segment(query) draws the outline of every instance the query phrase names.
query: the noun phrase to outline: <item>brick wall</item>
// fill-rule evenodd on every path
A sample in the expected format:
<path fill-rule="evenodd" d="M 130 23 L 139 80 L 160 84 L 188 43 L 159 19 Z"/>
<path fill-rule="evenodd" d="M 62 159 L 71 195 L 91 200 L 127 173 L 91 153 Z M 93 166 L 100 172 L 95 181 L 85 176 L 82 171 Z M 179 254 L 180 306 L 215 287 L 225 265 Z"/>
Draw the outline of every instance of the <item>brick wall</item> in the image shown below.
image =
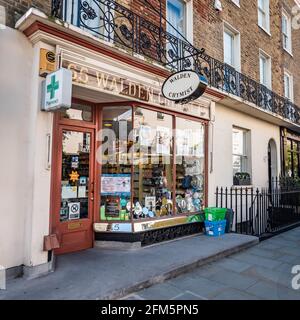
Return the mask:
<path fill-rule="evenodd" d="M 51 0 L 0 0 L 0 6 L 3 6 L 5 9 L 6 21 L 6 25 L 13 27 L 18 19 L 31 7 L 35 7 L 39 9 L 48 14 L 50 14 Z"/>
<path fill-rule="evenodd" d="M 281 95 L 284 95 L 283 74 L 285 68 L 291 71 L 294 76 L 294 92 L 295 102 L 300 105 L 300 96 L 298 93 L 300 88 L 298 72 L 299 68 L 300 54 L 298 54 L 300 47 L 300 30 L 293 30 L 293 57 L 283 49 L 282 43 L 281 16 L 283 7 L 290 14 L 295 4 L 293 0 L 270 0 L 270 34 L 267 33 L 258 26 L 258 21 L 257 0 L 240 1 L 240 7 L 236 6 L 231 0 L 222 0 L 223 12 L 217 12 L 213 5 L 214 1 L 206 0 L 194 1 L 194 44 L 198 47 L 204 47 L 209 55 L 223 61 L 223 21 L 229 24 L 240 33 L 241 41 L 241 72 L 260 82 L 259 69 L 259 49 L 261 49 L 271 57 L 272 63 L 272 90 Z"/>
<path fill-rule="evenodd" d="M 240 33 L 241 45 L 241 72 L 259 82 L 260 82 L 259 65 L 259 50 L 262 50 L 271 57 L 272 65 L 272 90 L 280 95 L 284 96 L 284 83 L 283 81 L 284 69 L 290 70 L 294 77 L 294 93 L 295 103 L 300 104 L 300 94 L 298 94 L 300 87 L 300 53 L 300 30 L 292 30 L 293 57 L 283 49 L 282 40 L 282 35 L 281 20 L 283 7 L 293 18 L 292 10 L 295 5 L 294 0 L 270 0 L 270 35 L 258 26 L 258 17 L 257 0 L 240 0 L 240 7 L 234 4 L 232 0 L 221 0 L 223 11 L 218 13 L 215 9 L 213 0 L 193 0 L 194 40 L 194 45 L 199 48 L 205 48 L 207 53 L 218 60 L 223 61 L 223 32 L 224 22 L 226 22 Z M 138 14 L 145 16 L 156 24 L 159 25 L 159 16 L 146 6 L 144 0 L 123 0 L 122 3 L 129 7 Z M 158 10 L 159 6 L 159 0 L 151 0 L 151 2 Z M 163 13 L 165 16 L 165 5 L 166 1 L 162 1 L 163 5 Z"/>
<path fill-rule="evenodd" d="M 199 48 L 204 47 L 209 55 L 219 60 L 223 61 L 223 31 L 224 21 L 230 25 L 240 33 L 241 41 L 241 72 L 259 82 L 259 48 L 271 56 L 272 62 L 272 90 L 281 95 L 284 95 L 283 74 L 285 69 L 289 70 L 294 75 L 294 92 L 295 102 L 300 106 L 300 94 L 298 94 L 300 87 L 300 74 L 299 70 L 300 52 L 300 30 L 293 30 L 293 56 L 287 53 L 282 46 L 281 14 L 283 7 L 288 13 L 292 13 L 292 9 L 295 5 L 294 0 L 270 0 L 270 35 L 261 29 L 258 25 L 257 0 L 240 0 L 240 7 L 236 6 L 231 0 L 221 0 L 223 8 L 223 12 L 217 12 L 214 8 L 214 0 L 193 0 L 194 36 L 194 45 Z M 17 18 L 32 6 L 36 7 L 48 14 L 50 13 L 51 0 L 0 0 L 0 4 L 6 8 L 7 14 L 7 25 L 13 26 Z M 119 0 L 118 2 L 140 15 L 158 25 L 160 21 L 159 15 L 148 6 L 144 0 Z M 157 10 L 159 10 L 159 0 L 149 0 Z M 166 15 L 166 1 L 162 0 L 162 6 L 163 14 Z"/>

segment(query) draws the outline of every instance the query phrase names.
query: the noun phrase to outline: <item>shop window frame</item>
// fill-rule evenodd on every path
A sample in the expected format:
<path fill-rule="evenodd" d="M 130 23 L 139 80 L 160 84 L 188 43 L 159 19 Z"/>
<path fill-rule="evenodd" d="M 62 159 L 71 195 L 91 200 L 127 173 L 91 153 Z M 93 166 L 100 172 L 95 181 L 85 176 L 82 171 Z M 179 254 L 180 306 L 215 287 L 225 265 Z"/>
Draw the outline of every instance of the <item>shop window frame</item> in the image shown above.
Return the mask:
<path fill-rule="evenodd" d="M 79 120 L 75 119 L 70 119 L 63 117 L 63 114 L 59 111 L 56 112 L 56 114 L 57 120 L 59 125 L 72 125 L 81 127 L 92 128 L 96 128 L 97 122 L 97 115 L 96 108 L 97 104 L 80 99 L 74 98 L 72 98 L 72 104 L 79 104 L 86 105 L 91 107 L 92 117 L 92 121 Z"/>
<path fill-rule="evenodd" d="M 114 103 L 103 103 L 97 104 L 97 116 L 97 130 L 102 130 L 102 108 L 106 107 L 123 106 L 131 107 L 132 113 L 132 128 L 134 128 L 134 110 L 139 107 L 148 110 L 172 116 L 172 130 L 176 130 L 176 117 L 185 119 L 201 123 L 204 127 L 204 193 L 203 202 L 204 206 L 208 206 L 208 129 L 209 121 L 207 120 L 187 115 L 183 113 L 152 106 L 144 103 L 130 102 L 124 102 L 118 103 L 112 102 Z M 100 192 L 97 192 L 99 199 L 97 199 L 95 214 L 96 222 L 112 224 L 113 223 L 127 223 L 131 221 L 131 224 L 140 223 L 163 220 L 169 218 L 191 216 L 199 213 L 200 211 L 176 214 L 174 209 L 176 205 L 176 165 L 175 158 L 173 155 L 172 160 L 173 181 L 172 182 L 172 196 L 173 208 L 172 215 L 159 217 L 135 219 L 133 217 L 132 211 L 130 212 L 130 221 L 125 220 L 102 220 L 99 213 L 101 196 Z M 100 186 L 100 178 L 102 174 L 102 166 L 96 163 L 96 169 L 97 185 Z M 133 203 L 133 185 L 134 165 L 135 164 L 131 163 L 131 203 Z M 175 138 L 173 135 L 172 140 L 172 144 L 173 154 L 176 155 L 176 147 Z M 98 140 L 95 151 L 101 144 Z"/>

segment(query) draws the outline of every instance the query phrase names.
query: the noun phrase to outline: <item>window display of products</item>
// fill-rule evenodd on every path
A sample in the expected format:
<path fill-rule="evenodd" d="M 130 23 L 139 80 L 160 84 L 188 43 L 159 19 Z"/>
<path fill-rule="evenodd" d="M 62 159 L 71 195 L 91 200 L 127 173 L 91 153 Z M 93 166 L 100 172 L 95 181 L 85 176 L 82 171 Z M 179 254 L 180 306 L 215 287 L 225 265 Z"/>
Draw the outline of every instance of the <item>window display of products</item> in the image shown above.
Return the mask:
<path fill-rule="evenodd" d="M 107 129 L 107 134 L 106 138 L 108 143 L 108 148 L 104 150 L 103 159 L 108 161 L 102 164 L 101 169 L 102 173 L 100 178 L 101 190 L 100 217 L 102 221 L 119 220 L 123 221 L 130 219 L 131 209 L 131 165 L 125 161 L 127 161 L 127 156 L 130 152 L 131 143 L 128 138 L 128 134 L 132 129 L 132 109 L 129 107 L 105 107 L 103 110 L 103 127 Z"/>
<path fill-rule="evenodd" d="M 171 217 L 177 214 L 191 214 L 199 213 L 204 204 L 204 170 L 205 166 L 204 155 L 205 125 L 199 121 L 194 121 L 140 107 L 134 107 L 132 111 L 131 107 L 103 107 L 103 127 L 112 130 L 104 140 L 108 147 L 103 156 L 107 162 L 101 164 L 101 194 L 100 215 L 101 221 L 118 220 L 122 221 L 132 219 L 136 221 L 166 217 Z M 113 136 L 114 140 L 110 140 Z"/>
<path fill-rule="evenodd" d="M 182 119 L 177 117 L 176 120 L 176 131 L 178 138 L 176 142 L 176 213 L 180 214 L 187 213 L 199 212 L 204 204 L 204 175 L 205 171 L 204 152 L 204 125 L 195 121 Z M 182 147 L 182 137 L 186 137 L 184 147 Z"/>
<path fill-rule="evenodd" d="M 137 205 L 138 209 L 134 210 L 134 218 L 136 219 L 171 216 L 173 212 L 173 176 L 172 165 L 173 157 L 172 134 L 172 116 L 165 114 L 158 116 L 157 112 L 150 110 L 139 108 L 138 113 L 135 109 L 134 134 L 134 164 L 134 174 L 133 199 L 135 206 Z M 149 203 L 149 197 L 151 200 L 151 209 Z"/>

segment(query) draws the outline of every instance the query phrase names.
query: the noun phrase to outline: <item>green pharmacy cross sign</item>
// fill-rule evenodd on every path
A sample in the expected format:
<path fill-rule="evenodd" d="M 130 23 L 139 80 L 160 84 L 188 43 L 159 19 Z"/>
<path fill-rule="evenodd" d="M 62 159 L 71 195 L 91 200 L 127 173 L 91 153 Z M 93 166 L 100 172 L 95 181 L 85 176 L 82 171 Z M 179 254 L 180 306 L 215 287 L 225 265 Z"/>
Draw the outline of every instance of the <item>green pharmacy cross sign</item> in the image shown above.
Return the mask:
<path fill-rule="evenodd" d="M 57 76 L 53 75 L 51 77 L 51 82 L 47 87 L 47 93 L 50 93 L 50 99 L 53 99 L 55 97 L 55 93 L 59 88 L 59 83 L 60 82 L 56 81 L 56 77 Z"/>
<path fill-rule="evenodd" d="M 56 71 L 50 74 L 48 74 L 45 80 L 42 85 L 42 102 L 41 111 L 53 111 L 63 109 L 67 109 L 71 107 L 72 91 L 72 73 L 69 69 L 61 68 Z"/>

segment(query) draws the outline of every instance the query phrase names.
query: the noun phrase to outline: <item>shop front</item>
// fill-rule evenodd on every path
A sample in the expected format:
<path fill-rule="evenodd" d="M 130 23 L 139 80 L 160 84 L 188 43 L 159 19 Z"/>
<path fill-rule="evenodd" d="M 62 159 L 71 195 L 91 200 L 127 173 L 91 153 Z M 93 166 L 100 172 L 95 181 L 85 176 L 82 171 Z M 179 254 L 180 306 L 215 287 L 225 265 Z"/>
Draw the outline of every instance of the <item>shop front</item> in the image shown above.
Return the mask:
<path fill-rule="evenodd" d="M 58 254 L 94 247 L 94 241 L 108 241 L 139 242 L 144 245 L 198 232 L 202 229 L 201 210 L 207 203 L 207 167 L 208 129 L 210 102 L 206 99 L 183 105 L 171 103 L 161 95 L 161 84 L 163 79 L 156 81 L 157 77 L 144 76 L 114 65 L 101 64 L 103 60 L 83 58 L 76 54 L 58 47 L 61 67 L 72 70 L 73 78 L 73 103 L 70 109 L 55 112 L 53 131 L 51 213 L 50 217 L 51 233 L 56 234 L 60 245 L 54 252 Z"/>
<path fill-rule="evenodd" d="M 300 176 L 300 157 L 299 159 L 300 151 L 300 134 L 286 128 L 281 128 L 281 144 L 282 166 L 282 172 L 284 177 L 292 178 L 297 180 Z"/>

